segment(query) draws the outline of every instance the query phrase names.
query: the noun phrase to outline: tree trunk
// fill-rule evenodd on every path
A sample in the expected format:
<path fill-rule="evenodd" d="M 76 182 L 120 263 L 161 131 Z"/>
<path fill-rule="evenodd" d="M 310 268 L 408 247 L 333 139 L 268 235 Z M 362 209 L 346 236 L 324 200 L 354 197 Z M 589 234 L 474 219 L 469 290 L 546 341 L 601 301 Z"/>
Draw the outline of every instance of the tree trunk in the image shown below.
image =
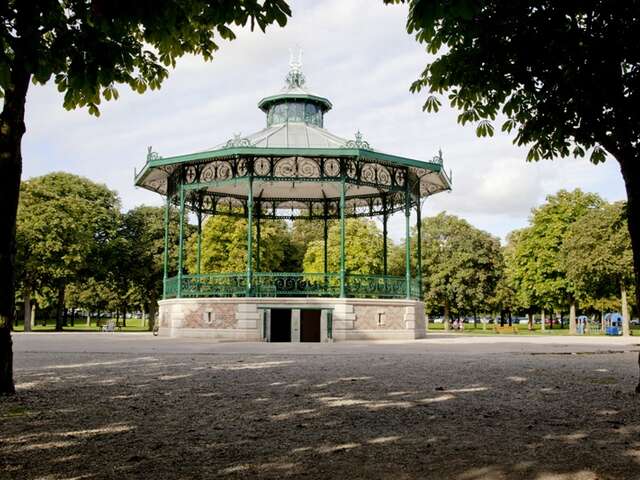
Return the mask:
<path fill-rule="evenodd" d="M 30 326 L 32 327 L 36 325 L 36 317 L 37 303 L 32 303 L 31 306 L 31 313 Z"/>
<path fill-rule="evenodd" d="M 512 325 L 512 314 L 510 308 L 508 311 L 508 326 L 511 327 Z"/>
<path fill-rule="evenodd" d="M 56 310 L 56 324 L 55 331 L 61 331 L 64 323 L 64 310 L 65 292 L 65 288 L 64 284 L 58 287 L 58 294 Z"/>
<path fill-rule="evenodd" d="M 575 299 L 572 298 L 571 301 L 570 305 L 569 320 L 569 334 L 572 335 L 576 335 L 577 333 L 576 314 L 576 304 Z"/>
<path fill-rule="evenodd" d="M 123 306 L 123 308 L 122 312 L 123 316 L 122 327 L 126 327 L 126 322 L 127 308 L 127 304 L 126 302 Z"/>
<path fill-rule="evenodd" d="M 444 310 L 444 320 L 443 318 L 444 326 L 444 330 L 448 331 L 449 329 L 449 306 L 448 301 L 445 301 Z"/>
<path fill-rule="evenodd" d="M 635 279 L 635 286 L 636 304 L 640 309 L 640 159 L 637 151 L 633 151 L 626 155 L 619 155 L 616 157 L 620 164 L 621 171 L 625 184 L 627 196 L 627 222 L 631 240 L 633 255 Z"/>
<path fill-rule="evenodd" d="M 637 386 L 636 387 L 636 393 L 640 393 L 640 379 L 639 382 Z M 638 365 L 640 369 L 640 351 L 638 354 Z"/>
<path fill-rule="evenodd" d="M 152 298 L 149 302 L 148 311 L 148 327 L 149 331 L 152 331 L 155 325 L 156 319 L 156 308 L 157 304 L 155 299 Z"/>
<path fill-rule="evenodd" d="M 533 317 L 531 308 L 529 308 L 527 312 L 528 324 L 528 329 L 529 331 L 533 331 L 534 329 Z"/>
<path fill-rule="evenodd" d="M 24 290 L 23 298 L 24 302 L 24 332 L 31 332 L 31 293 L 29 288 L 25 285 Z"/>
<path fill-rule="evenodd" d="M 11 67 L 10 80 L 5 90 L 2 113 L 0 113 L 0 273 L 0 334 L 0 394 L 10 394 L 15 393 L 13 377 L 13 355 L 10 329 L 15 307 L 15 288 L 16 218 L 19 196 L 19 191 L 22 168 L 21 141 L 25 131 L 24 117 L 25 113 L 25 101 L 31 77 L 17 51 L 16 56 Z"/>
<path fill-rule="evenodd" d="M 91 315 L 90 310 L 88 310 L 87 313 L 86 322 L 86 326 L 89 327 L 90 327 Z"/>
<path fill-rule="evenodd" d="M 541 331 L 543 331 L 543 333 L 546 329 L 545 320 L 545 313 L 544 308 L 541 312 Z"/>
<path fill-rule="evenodd" d="M 621 282 L 621 304 L 623 321 L 622 322 L 622 330 L 624 336 L 630 336 L 630 323 L 626 289 L 624 283 Z"/>

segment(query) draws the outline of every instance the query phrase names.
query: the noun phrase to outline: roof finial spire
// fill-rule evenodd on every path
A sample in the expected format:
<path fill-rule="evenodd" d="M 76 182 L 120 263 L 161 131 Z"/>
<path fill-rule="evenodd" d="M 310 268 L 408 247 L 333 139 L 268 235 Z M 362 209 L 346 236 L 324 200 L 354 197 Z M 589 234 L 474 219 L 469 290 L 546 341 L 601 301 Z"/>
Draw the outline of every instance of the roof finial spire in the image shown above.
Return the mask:
<path fill-rule="evenodd" d="M 285 78 L 287 88 L 292 89 L 298 87 L 303 87 L 305 83 L 305 78 L 302 72 L 302 60 L 303 52 L 301 47 L 297 45 L 297 60 L 295 57 L 293 49 L 290 49 L 289 73 L 287 75 L 286 80 Z"/>

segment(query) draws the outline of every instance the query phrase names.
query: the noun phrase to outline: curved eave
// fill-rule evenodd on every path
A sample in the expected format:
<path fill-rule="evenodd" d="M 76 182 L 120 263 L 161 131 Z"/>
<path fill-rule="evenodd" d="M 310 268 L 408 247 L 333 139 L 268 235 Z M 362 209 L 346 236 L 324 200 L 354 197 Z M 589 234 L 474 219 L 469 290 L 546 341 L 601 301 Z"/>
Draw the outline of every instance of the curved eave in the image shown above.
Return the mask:
<path fill-rule="evenodd" d="M 280 94 L 269 96 L 262 99 L 258 104 L 258 106 L 261 110 L 266 112 L 268 108 L 271 104 L 280 100 L 292 99 L 299 100 L 307 100 L 319 103 L 323 106 L 324 112 L 329 111 L 332 107 L 332 103 L 326 98 L 310 94 L 283 93 Z"/>
<path fill-rule="evenodd" d="M 446 190 L 451 190 L 451 179 L 446 173 L 442 164 L 433 162 L 426 162 L 366 149 L 352 148 L 293 148 L 249 147 L 231 147 L 215 150 L 151 160 L 146 163 L 144 167 L 135 177 L 135 186 L 145 187 L 144 181 L 151 171 L 163 167 L 176 166 L 204 161 L 241 156 L 256 156 L 289 157 L 295 156 L 306 157 L 351 158 L 371 160 L 393 165 L 407 167 L 425 172 L 424 175 L 437 173 L 441 178 Z"/>

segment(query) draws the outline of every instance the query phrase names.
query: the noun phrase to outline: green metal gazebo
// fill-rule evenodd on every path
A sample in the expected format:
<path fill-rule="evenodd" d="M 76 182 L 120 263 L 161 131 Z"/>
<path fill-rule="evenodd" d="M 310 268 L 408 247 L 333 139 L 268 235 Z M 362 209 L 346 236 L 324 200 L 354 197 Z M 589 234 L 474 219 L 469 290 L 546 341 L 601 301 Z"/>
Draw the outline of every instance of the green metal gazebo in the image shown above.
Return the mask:
<path fill-rule="evenodd" d="M 411 243 L 405 242 L 406 271 L 404 276 L 389 276 L 387 269 L 388 217 L 397 212 L 404 212 L 407 240 L 410 235 L 410 214 L 413 208 L 417 214 L 417 232 L 420 236 L 421 201 L 430 195 L 451 189 L 451 175 L 445 172 L 441 151 L 428 162 L 383 153 L 372 148 L 359 132 L 349 141 L 324 129 L 324 115 L 333 107 L 329 100 L 308 91 L 299 62 L 292 62 L 284 87 L 279 93 L 263 98 L 257 105 L 266 115 L 266 128 L 248 136 L 237 135 L 215 148 L 190 154 L 164 158 L 149 149 L 145 166 L 135 177 L 135 184 L 166 196 L 164 299 L 230 297 L 287 297 L 392 298 L 421 299 L 421 267 L 420 242 L 416 242 L 416 271 L 411 271 Z M 304 219 L 324 221 L 324 271 L 279 273 L 260 271 L 260 225 L 272 219 Z M 246 271 L 231 273 L 201 273 L 200 258 L 203 219 L 212 214 L 246 218 L 248 224 Z M 384 267 L 383 275 L 354 275 L 345 270 L 345 219 L 353 217 L 378 217 L 382 219 Z M 167 267 L 167 246 L 169 211 L 172 204 L 179 208 L 180 233 L 177 275 L 169 277 Z M 197 251 L 196 271 L 186 274 L 184 263 L 184 225 L 188 211 L 194 213 L 197 220 Z M 340 271 L 327 270 L 327 225 L 330 220 L 338 220 L 340 227 Z"/>

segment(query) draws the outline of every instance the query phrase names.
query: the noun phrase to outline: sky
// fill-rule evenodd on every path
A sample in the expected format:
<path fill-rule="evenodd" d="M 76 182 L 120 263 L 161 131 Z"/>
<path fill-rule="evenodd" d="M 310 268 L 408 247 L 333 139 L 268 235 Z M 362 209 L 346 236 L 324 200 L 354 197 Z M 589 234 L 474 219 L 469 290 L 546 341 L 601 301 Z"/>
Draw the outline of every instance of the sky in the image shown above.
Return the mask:
<path fill-rule="evenodd" d="M 101 117 L 95 118 L 82 109 L 67 112 L 62 106 L 62 96 L 51 82 L 44 86 L 31 86 L 27 102 L 27 132 L 23 141 L 23 179 L 60 170 L 84 176 L 119 192 L 124 210 L 140 205 L 163 205 L 160 195 L 133 186 L 134 169 L 143 167 L 149 145 L 163 157 L 200 151 L 224 142 L 236 133 L 246 135 L 265 127 L 265 115 L 256 107 L 260 98 L 278 92 L 284 84 L 291 48 L 301 47 L 308 88 L 332 101 L 334 108 L 325 115 L 325 128 L 348 139 L 359 129 L 372 148 L 389 153 L 427 161 L 442 149 L 446 169 L 453 172 L 453 191 L 430 196 L 423 205 L 422 216 L 431 216 L 445 210 L 504 240 L 509 231 L 526 226 L 531 209 L 543 203 L 546 196 L 564 188 L 596 192 L 611 202 L 627 198 L 617 162 L 612 159 L 596 167 L 584 159 L 561 159 L 531 163 L 525 161 L 527 150 L 512 145 L 513 136 L 498 132 L 491 138 L 476 138 L 474 127 L 457 125 L 455 111 L 445 105 L 437 114 L 421 111 L 427 93 L 411 94 L 408 89 L 430 59 L 423 48 L 405 29 L 407 7 L 403 5 L 385 6 L 381 0 L 290 0 L 293 16 L 285 28 L 269 27 L 266 34 L 236 28 L 237 40 L 222 43 L 212 63 L 192 56 L 182 58 L 160 90 L 139 95 L 120 85 L 120 100 L 101 104 Z M 390 236 L 397 241 L 404 236 L 404 220 L 399 213 L 390 221 Z"/>

